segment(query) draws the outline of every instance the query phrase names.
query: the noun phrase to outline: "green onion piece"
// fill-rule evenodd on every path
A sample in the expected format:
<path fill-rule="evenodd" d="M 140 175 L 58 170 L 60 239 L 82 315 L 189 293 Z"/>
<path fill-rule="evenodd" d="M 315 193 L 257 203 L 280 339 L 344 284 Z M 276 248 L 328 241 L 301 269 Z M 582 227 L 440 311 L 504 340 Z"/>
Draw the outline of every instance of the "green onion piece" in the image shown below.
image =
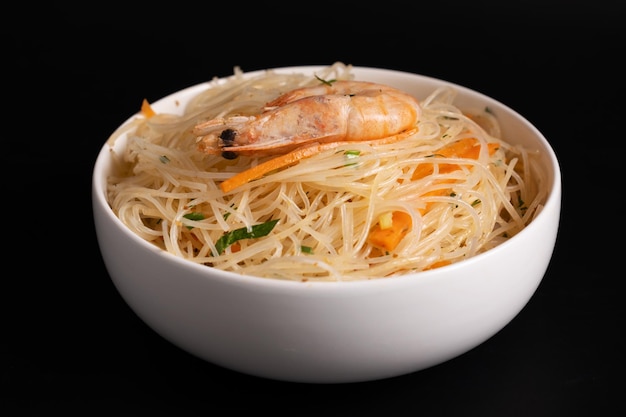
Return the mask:
<path fill-rule="evenodd" d="M 273 229 L 279 220 L 280 219 L 276 219 L 252 226 L 250 231 L 245 227 L 234 230 L 224 234 L 216 243 L 216 249 L 219 255 L 228 247 L 239 240 L 257 238 L 267 236 Z"/>
<path fill-rule="evenodd" d="M 344 155 L 345 159 L 349 160 L 354 159 L 359 157 L 360 153 L 360 151 L 356 150 L 346 150 L 344 153 Z M 351 163 L 346 163 L 345 166 L 350 166 L 358 164 L 355 162 L 349 162 Z"/>
<path fill-rule="evenodd" d="M 197 221 L 202 220 L 205 218 L 203 214 L 198 212 L 192 212 L 184 215 L 182 216 L 185 218 L 191 220 Z M 189 230 L 193 229 L 193 226 L 186 226 Z"/>
<path fill-rule="evenodd" d="M 231 212 L 227 212 L 223 215 L 223 219 L 225 220 L 229 219 L 228 218 L 231 214 Z M 230 208 L 233 208 L 234 207 L 234 203 L 233 202 L 230 206 Z M 234 209 L 236 210 L 236 206 Z"/>

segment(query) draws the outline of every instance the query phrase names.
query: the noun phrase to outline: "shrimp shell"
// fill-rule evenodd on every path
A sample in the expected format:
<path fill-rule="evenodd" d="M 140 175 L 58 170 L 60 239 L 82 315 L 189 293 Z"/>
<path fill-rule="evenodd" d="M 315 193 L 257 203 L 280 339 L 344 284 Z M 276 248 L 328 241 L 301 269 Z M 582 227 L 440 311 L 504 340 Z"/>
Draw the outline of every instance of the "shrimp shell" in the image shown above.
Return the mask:
<path fill-rule="evenodd" d="M 421 108 L 417 99 L 407 93 L 386 85 L 361 81 L 337 81 L 313 87 L 300 88 L 288 92 L 267 103 L 264 111 L 258 115 L 217 118 L 197 124 L 194 129 L 200 151 L 210 154 L 221 154 L 227 157 L 234 157 L 238 154 L 263 156 L 285 153 L 310 142 L 324 143 L 340 141 L 362 141 L 385 138 L 415 127 L 421 115 Z"/>

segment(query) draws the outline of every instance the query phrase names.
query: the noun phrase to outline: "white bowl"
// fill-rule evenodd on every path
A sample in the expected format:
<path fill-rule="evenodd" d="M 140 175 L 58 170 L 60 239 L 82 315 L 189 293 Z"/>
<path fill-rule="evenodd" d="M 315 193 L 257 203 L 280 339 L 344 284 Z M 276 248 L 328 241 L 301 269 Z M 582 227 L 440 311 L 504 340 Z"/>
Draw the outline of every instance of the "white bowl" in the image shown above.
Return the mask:
<path fill-rule="evenodd" d="M 401 88 L 421 99 L 441 85 L 452 85 L 459 92 L 457 106 L 488 106 L 498 115 L 503 132 L 510 141 L 540 149 L 548 179 L 549 194 L 543 211 L 520 233 L 494 249 L 456 264 L 407 276 L 366 281 L 305 283 L 239 275 L 199 265 L 164 252 L 132 233 L 113 213 L 105 198 L 106 178 L 111 169 L 109 145 L 103 146 L 93 170 L 93 209 L 98 240 L 103 258 L 111 278 L 123 298 L 145 323 L 166 339 L 189 353 L 217 365 L 247 374 L 279 380 L 314 383 L 344 383 L 382 379 L 419 371 L 461 355 L 487 340 L 509 323 L 523 308 L 536 290 L 550 262 L 557 235 L 561 206 L 561 176 L 558 161 L 549 143 L 537 129 L 512 109 L 493 99 L 464 87 L 421 75 L 382 69 L 354 67 L 358 79 L 374 81 Z M 161 111 L 175 111 L 205 85 L 197 85 L 166 97 L 153 105 Z M 315 72 L 319 66 L 278 69 L 282 71 Z"/>

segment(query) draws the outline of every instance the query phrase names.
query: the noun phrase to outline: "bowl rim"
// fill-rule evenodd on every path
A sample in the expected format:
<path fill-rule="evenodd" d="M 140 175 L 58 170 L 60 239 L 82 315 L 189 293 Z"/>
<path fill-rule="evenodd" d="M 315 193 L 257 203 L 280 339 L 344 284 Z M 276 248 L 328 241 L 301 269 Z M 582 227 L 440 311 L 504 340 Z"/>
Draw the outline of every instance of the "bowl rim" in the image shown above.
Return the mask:
<path fill-rule="evenodd" d="M 403 285 L 417 282 L 426 284 L 434 279 L 439 279 L 442 271 L 448 272 L 472 263 L 482 262 L 484 258 L 490 257 L 498 248 L 510 245 L 539 226 L 538 219 L 545 216 L 544 212 L 556 210 L 560 213 L 561 197 L 561 168 L 554 149 L 538 128 L 519 113 L 505 104 L 476 90 L 439 78 L 405 71 L 375 67 L 353 65 L 351 69 L 355 75 L 370 73 L 374 75 L 407 78 L 436 85 L 448 85 L 457 90 L 459 96 L 467 95 L 493 103 L 523 123 L 534 135 L 547 153 L 547 158 L 551 166 L 550 178 L 551 182 L 542 211 L 522 230 L 515 236 L 492 249 L 456 263 L 431 270 L 405 274 L 386 278 L 343 281 L 301 281 L 245 275 L 230 271 L 226 271 L 193 262 L 164 251 L 138 236 L 125 226 L 121 220 L 114 214 L 106 199 L 106 176 L 110 147 L 106 139 L 97 155 L 92 172 L 92 205 L 96 206 L 133 242 L 143 249 L 157 253 L 183 268 L 188 268 L 207 278 L 224 280 L 237 285 L 253 285 L 270 288 L 302 288 L 315 289 L 342 288 L 349 289 L 368 288 L 372 286 Z M 235 75 L 228 75 L 192 85 L 169 94 L 150 104 L 156 109 L 211 86 L 214 81 L 222 82 Z M 304 65 L 298 66 L 275 67 L 244 72 L 243 76 L 250 77 L 255 76 L 270 70 L 283 73 L 288 72 L 298 72 L 311 73 L 328 67 L 328 65 Z M 138 112 L 128 117 L 119 127 L 131 122 L 140 113 Z M 185 109 L 177 104 L 177 109 Z M 125 137 L 117 140 L 124 141 Z"/>

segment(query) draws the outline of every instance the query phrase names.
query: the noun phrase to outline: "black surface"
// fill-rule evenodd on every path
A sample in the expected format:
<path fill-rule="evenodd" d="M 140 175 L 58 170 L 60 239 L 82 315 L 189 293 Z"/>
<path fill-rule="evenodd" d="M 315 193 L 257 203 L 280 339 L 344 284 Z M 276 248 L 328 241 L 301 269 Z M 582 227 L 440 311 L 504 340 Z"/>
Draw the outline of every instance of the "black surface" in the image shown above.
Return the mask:
<path fill-rule="evenodd" d="M 2 34 L 5 89 L 3 119 L 4 179 L 3 223 L 10 227 L 4 237 L 0 382 L 0 414 L 7 416 L 38 415 L 195 416 L 241 411 L 279 414 L 348 416 L 368 414 L 447 416 L 607 416 L 626 411 L 622 398 L 625 350 L 621 237 L 624 229 L 621 205 L 621 144 L 624 139 L 624 12 L 617 2 L 472 2 L 406 6 L 385 0 L 385 8 L 321 3 L 269 3 L 213 9 L 142 3 L 143 12 L 92 5 L 77 9 L 56 5 L 6 14 Z M 251 377 L 220 368 L 193 357 L 168 343 L 141 322 L 121 299 L 104 268 L 94 232 L 91 208 L 91 172 L 98 152 L 111 131 L 137 110 L 144 96 L 152 101 L 210 78 L 229 75 L 236 64 L 246 71 L 282 66 L 328 64 L 338 60 L 360 66 L 381 67 L 424 74 L 465 85 L 505 103 L 534 123 L 551 142 L 563 167 L 563 219 L 553 259 L 537 292 L 518 316 L 493 338 L 456 359 L 417 373 L 386 380 L 355 384 L 325 385 L 292 384 Z"/>

